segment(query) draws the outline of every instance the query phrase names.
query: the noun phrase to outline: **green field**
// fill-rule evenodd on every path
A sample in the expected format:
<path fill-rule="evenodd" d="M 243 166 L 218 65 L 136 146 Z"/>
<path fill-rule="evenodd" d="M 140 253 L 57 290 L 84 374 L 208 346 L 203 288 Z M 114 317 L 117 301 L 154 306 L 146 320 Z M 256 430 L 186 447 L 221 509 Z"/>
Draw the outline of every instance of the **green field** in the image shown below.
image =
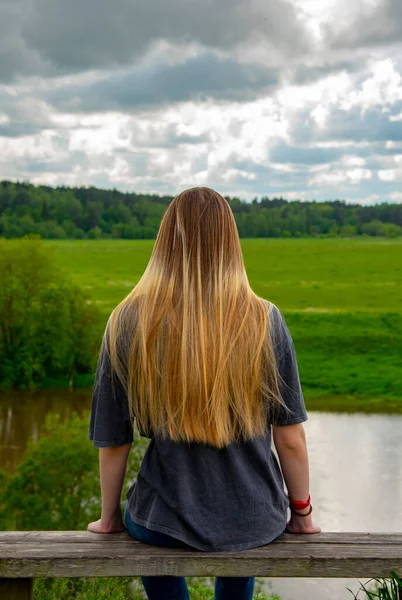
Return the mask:
<path fill-rule="evenodd" d="M 257 294 L 275 303 L 284 313 L 296 346 L 302 383 L 308 408 L 323 409 L 385 411 L 402 411 L 402 241 L 371 238 L 341 239 L 310 239 L 242 239 L 243 253 L 251 286 Z M 147 264 L 154 241 L 127 240 L 87 240 L 46 242 L 48 246 L 54 248 L 58 264 L 79 284 L 85 288 L 102 310 L 106 319 L 114 307 L 135 285 Z"/>

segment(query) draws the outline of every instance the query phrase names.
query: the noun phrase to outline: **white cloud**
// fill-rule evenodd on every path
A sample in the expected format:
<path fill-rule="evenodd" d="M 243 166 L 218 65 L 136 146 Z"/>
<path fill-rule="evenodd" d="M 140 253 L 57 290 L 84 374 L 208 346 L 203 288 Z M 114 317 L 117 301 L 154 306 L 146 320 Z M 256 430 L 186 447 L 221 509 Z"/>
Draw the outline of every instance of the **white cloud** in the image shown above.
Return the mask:
<path fill-rule="evenodd" d="M 183 186 L 205 184 L 218 187 L 222 192 L 250 198 L 259 195 L 281 194 L 291 199 L 342 197 L 363 203 L 387 199 L 399 201 L 402 154 L 402 33 L 394 34 L 389 15 L 399 19 L 397 0 L 260 0 L 194 4 L 192 13 L 183 0 L 176 0 L 168 7 L 159 0 L 150 0 L 146 6 L 119 0 L 113 5 L 100 0 L 94 12 L 95 0 L 89 0 L 85 7 L 77 0 L 65 4 L 58 0 L 17 0 L 0 4 L 0 54 L 0 80 L 0 178 L 30 179 L 35 183 L 112 186 L 139 191 L 174 193 Z M 354 21 L 370 22 L 377 14 L 378 28 L 393 32 L 391 54 L 385 38 L 369 48 L 363 40 L 349 47 L 342 37 Z M 46 9 L 47 21 L 42 20 L 40 9 Z M 13 61 L 7 59 L 10 48 L 14 49 Z M 74 16 L 79 13 L 82 19 L 78 24 Z M 135 9 L 137 21 L 131 20 Z"/>
<path fill-rule="evenodd" d="M 329 116 L 329 109 L 321 104 L 319 104 L 311 111 L 311 115 L 319 127 L 324 127 L 327 120 Z"/>
<path fill-rule="evenodd" d="M 57 145 L 57 140 L 55 132 L 47 131 L 36 135 L 19 138 L 0 138 L 0 160 L 4 164 L 11 163 L 17 159 L 21 159 L 37 161 L 62 160 L 67 156 L 66 150 L 60 149 Z"/>
<path fill-rule="evenodd" d="M 402 78 L 392 59 L 388 58 L 384 60 L 374 61 L 371 65 L 371 76 L 366 79 L 359 90 L 351 90 L 343 103 L 343 108 L 348 109 L 357 105 L 364 111 L 374 106 L 381 106 L 383 110 L 402 99 Z"/>
<path fill-rule="evenodd" d="M 364 167 L 366 163 L 366 159 L 362 157 L 354 155 L 347 155 L 342 157 L 341 162 L 347 167 Z"/>
<path fill-rule="evenodd" d="M 378 172 L 378 176 L 381 181 L 387 182 L 391 182 L 395 181 L 398 177 L 398 173 L 396 169 L 388 169 L 386 170 L 379 170 Z"/>
<path fill-rule="evenodd" d="M 368 169 L 355 168 L 355 169 L 336 170 L 318 174 L 314 176 L 310 179 L 311 184 L 316 186 L 319 185 L 325 185 L 332 186 L 342 184 L 344 183 L 352 185 L 357 185 L 363 180 L 368 180 L 372 178 L 372 172 Z"/>

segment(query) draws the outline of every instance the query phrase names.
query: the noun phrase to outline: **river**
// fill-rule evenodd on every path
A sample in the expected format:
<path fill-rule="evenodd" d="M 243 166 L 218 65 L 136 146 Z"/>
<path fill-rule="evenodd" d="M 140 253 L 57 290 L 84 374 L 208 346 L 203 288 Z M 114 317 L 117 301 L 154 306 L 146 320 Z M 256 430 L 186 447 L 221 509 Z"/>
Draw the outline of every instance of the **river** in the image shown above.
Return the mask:
<path fill-rule="evenodd" d="M 318 412 L 310 412 L 305 427 L 309 449 L 311 480 L 311 494 L 315 520 L 324 531 L 363 532 L 402 532 L 402 415 L 354 414 L 342 414 Z M 46 414 L 56 411 L 64 420 L 75 411 L 81 412 L 90 407 L 90 392 L 84 390 L 71 393 L 63 391 L 42 391 L 32 396 L 24 392 L 0 395 L 0 467 L 14 470 L 23 453 L 29 436 L 37 439 Z M 340 600 L 353 597 L 345 588 L 350 587 L 356 591 L 359 587 L 356 580 L 342 579 L 265 579 L 264 591 L 278 593 L 283 600 Z"/>

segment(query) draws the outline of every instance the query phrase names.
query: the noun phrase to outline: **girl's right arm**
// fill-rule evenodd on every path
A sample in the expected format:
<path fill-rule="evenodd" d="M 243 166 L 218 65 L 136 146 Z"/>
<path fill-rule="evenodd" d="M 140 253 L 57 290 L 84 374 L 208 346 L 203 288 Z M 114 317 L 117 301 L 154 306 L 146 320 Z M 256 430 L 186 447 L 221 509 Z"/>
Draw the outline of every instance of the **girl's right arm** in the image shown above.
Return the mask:
<path fill-rule="evenodd" d="M 309 494 L 309 469 L 308 456 L 304 426 L 300 424 L 272 427 L 273 437 L 274 442 L 278 455 L 283 475 L 285 481 L 289 496 L 294 501 L 307 501 Z M 291 511 L 291 517 L 286 530 L 291 533 L 302 533 L 307 534 L 320 533 L 321 529 L 312 522 L 312 514 L 304 517 L 296 515 Z M 304 514 L 309 512 L 309 508 L 297 511 Z"/>

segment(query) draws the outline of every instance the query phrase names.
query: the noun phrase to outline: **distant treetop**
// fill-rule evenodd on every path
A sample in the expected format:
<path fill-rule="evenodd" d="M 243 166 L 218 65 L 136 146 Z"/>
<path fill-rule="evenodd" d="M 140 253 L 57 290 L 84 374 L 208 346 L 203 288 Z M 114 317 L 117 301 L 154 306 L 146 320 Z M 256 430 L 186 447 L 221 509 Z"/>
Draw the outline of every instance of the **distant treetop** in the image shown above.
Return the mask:
<path fill-rule="evenodd" d="M 36 186 L 26 182 L 14 182 L 3 180 L 0 184 L 0 237 L 11 238 L 21 237 L 27 234 L 37 234 L 44 238 L 67 238 L 86 239 L 109 238 L 140 239 L 155 238 L 162 217 L 173 196 L 127 192 L 120 192 L 115 189 L 107 190 L 94 187 Z M 362 235 L 396 237 L 402 235 L 402 204 L 385 203 L 366 206 L 348 203 L 340 199 L 323 202 L 294 200 L 289 201 L 281 197 L 270 197 L 255 198 L 250 202 L 234 197 L 225 196 L 234 212 L 240 236 L 249 238 L 262 237 L 354 236 Z"/>

